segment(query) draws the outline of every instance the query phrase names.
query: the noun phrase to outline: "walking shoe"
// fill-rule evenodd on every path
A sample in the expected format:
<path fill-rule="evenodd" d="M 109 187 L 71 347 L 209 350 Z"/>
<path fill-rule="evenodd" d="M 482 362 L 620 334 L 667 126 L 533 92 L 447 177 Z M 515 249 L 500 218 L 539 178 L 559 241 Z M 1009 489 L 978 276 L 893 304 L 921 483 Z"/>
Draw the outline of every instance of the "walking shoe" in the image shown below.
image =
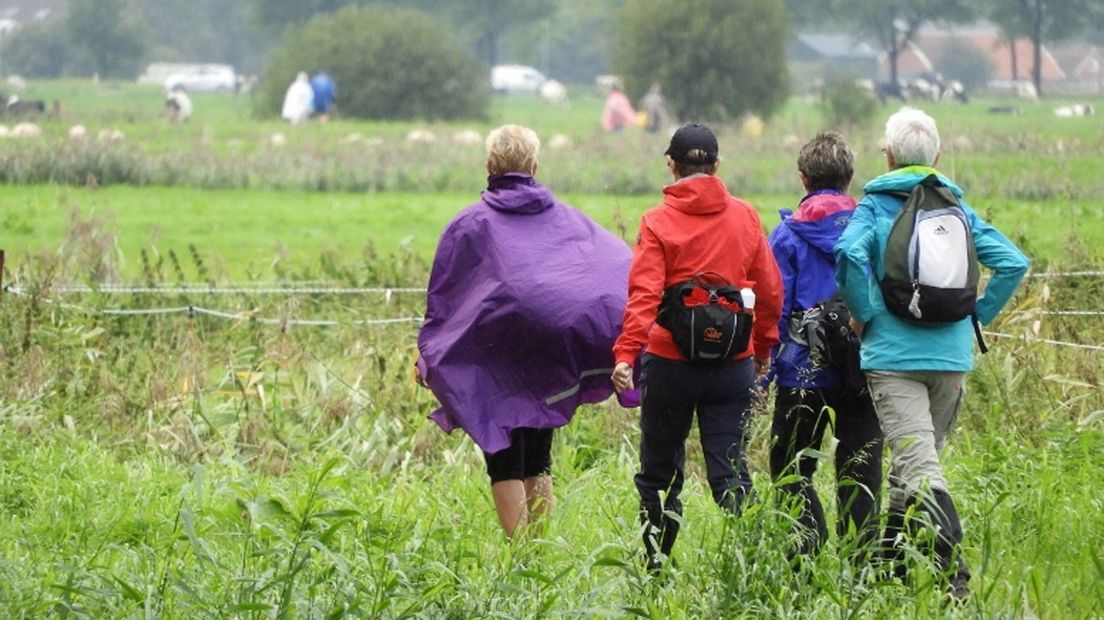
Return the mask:
<path fill-rule="evenodd" d="M 968 584 L 969 575 L 965 576 L 959 574 L 952 576 L 948 584 L 947 599 L 947 603 L 952 605 L 965 602 L 970 597 L 971 593 Z"/>

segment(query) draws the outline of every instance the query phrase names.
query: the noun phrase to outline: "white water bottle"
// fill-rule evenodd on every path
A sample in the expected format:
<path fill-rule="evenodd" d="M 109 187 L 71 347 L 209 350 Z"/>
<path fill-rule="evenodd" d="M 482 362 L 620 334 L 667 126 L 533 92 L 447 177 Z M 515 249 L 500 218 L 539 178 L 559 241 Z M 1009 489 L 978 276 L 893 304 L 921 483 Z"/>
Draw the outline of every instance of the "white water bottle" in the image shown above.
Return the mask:
<path fill-rule="evenodd" d="M 746 310 L 753 310 L 755 303 L 755 294 L 753 290 L 749 288 L 742 288 L 740 292 L 743 305 Z"/>

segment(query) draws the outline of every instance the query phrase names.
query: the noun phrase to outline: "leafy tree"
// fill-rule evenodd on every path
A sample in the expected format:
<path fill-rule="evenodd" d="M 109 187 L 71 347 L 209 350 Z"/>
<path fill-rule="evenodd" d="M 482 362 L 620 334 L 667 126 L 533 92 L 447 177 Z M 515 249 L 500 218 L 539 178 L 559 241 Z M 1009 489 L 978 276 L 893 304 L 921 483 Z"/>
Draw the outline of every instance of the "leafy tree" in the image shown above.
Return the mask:
<path fill-rule="evenodd" d="M 138 25 L 125 19 L 127 0 L 72 0 L 65 18 L 66 27 L 73 49 L 86 53 L 94 71 L 105 77 L 133 77 L 142 63 L 146 47 L 144 32 Z"/>
<path fill-rule="evenodd" d="M 262 63 L 262 57 L 272 48 L 274 37 L 263 35 L 256 22 L 250 18 L 251 6 L 239 0 L 130 0 L 131 10 L 138 20 L 147 25 L 151 48 L 147 56 L 153 61 L 226 62 L 241 70 L 248 69 L 256 72 Z"/>
<path fill-rule="evenodd" d="M 72 57 L 63 23 L 59 20 L 34 22 L 23 26 L 8 36 L 4 37 L 0 55 L 3 60 L 3 72 L 20 74 L 28 77 L 47 78 L 57 78 L 62 76 L 66 69 L 66 61 Z"/>
<path fill-rule="evenodd" d="M 544 19 L 522 25 L 510 33 L 508 49 L 518 61 L 538 67 L 547 75 L 568 83 L 591 84 L 596 75 L 608 73 L 613 44 L 612 38 L 607 35 L 616 29 L 615 15 L 625 0 L 559 0 L 555 12 Z"/>
<path fill-rule="evenodd" d="M 375 4 L 418 9 L 454 25 L 458 35 L 474 47 L 479 58 L 489 65 L 497 64 L 503 36 L 512 31 L 551 15 L 556 8 L 556 0 L 249 0 L 251 11 L 255 21 L 271 33 L 278 35 L 290 28 L 304 23 L 316 15 L 333 12 L 347 6 Z"/>
<path fill-rule="evenodd" d="M 356 3 L 355 0 L 248 0 L 249 13 L 257 25 L 270 33 L 278 36 L 282 35 L 288 30 L 305 23 L 318 14 L 329 13 Z"/>
<path fill-rule="evenodd" d="M 1020 0 L 982 0 L 982 14 L 988 17 L 1000 30 L 1002 39 L 1009 47 L 1011 70 L 1013 80 L 1019 80 L 1020 64 L 1015 43 L 1019 39 L 1028 36 L 1031 29 L 1030 25 L 1019 8 Z"/>
<path fill-rule="evenodd" d="M 1042 47 L 1046 41 L 1059 41 L 1104 23 L 1104 11 L 1099 0 L 986 0 L 989 10 L 988 15 L 1001 29 L 1006 39 L 1013 42 L 1017 37 L 1028 36 L 1032 43 L 1032 80 L 1038 93 L 1042 95 Z"/>
<path fill-rule="evenodd" d="M 337 103 L 340 112 L 348 116 L 377 119 L 443 119 L 482 117 L 485 113 L 490 91 L 485 71 L 472 55 L 444 24 L 421 12 L 387 7 L 348 7 L 336 13 L 321 15 L 289 33 L 282 47 L 275 52 L 262 77 L 259 102 L 263 113 L 277 113 L 280 109 L 286 87 L 299 71 L 325 71 L 333 77 L 339 88 Z"/>
<path fill-rule="evenodd" d="M 489 66 L 499 63 L 502 44 L 510 32 L 516 32 L 553 14 L 560 0 L 373 0 L 378 3 L 395 4 L 407 7 L 417 8 L 444 19 L 454 25 L 458 34 L 472 45 L 479 59 Z"/>
<path fill-rule="evenodd" d="M 791 22 L 798 28 L 810 27 L 822 27 L 829 16 L 831 11 L 830 0 L 784 0 L 785 5 L 790 14 Z"/>
<path fill-rule="evenodd" d="M 786 45 L 789 38 L 789 18 L 782 0 L 686 0 L 676 3 L 663 0 L 628 0 L 618 15 L 618 28 L 613 64 L 631 95 L 638 98 L 654 82 L 658 82 L 678 116 L 685 119 L 719 120 L 733 119 L 749 111 L 767 117 L 785 102 L 789 85 L 786 63 Z"/>
<path fill-rule="evenodd" d="M 499 47 L 501 35 L 520 25 L 540 20 L 553 12 L 555 8 L 555 0 L 457 0 L 446 3 L 452 7 L 454 22 L 460 24 L 475 35 L 476 49 L 480 59 L 492 66 L 499 63 Z"/>
<path fill-rule="evenodd" d="M 890 66 L 889 83 L 896 85 L 899 79 L 899 57 L 916 35 L 922 25 L 932 21 L 963 22 L 974 18 L 974 7 L 961 0 L 832 0 L 832 12 L 856 34 L 872 38 L 887 54 Z"/>

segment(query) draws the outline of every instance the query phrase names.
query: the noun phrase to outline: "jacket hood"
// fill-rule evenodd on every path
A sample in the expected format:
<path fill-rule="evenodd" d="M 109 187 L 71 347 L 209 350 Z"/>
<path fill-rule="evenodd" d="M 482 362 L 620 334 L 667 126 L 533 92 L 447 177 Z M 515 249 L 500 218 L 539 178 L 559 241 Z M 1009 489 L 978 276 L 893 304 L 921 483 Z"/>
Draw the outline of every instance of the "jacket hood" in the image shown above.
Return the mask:
<path fill-rule="evenodd" d="M 856 205 L 855 199 L 845 194 L 833 192 L 814 194 L 806 197 L 800 204 L 796 212 L 791 215 L 788 210 L 779 211 L 790 230 L 807 244 L 830 256 L 833 254 L 834 245 L 842 232 L 849 222 Z"/>
<path fill-rule="evenodd" d="M 936 169 L 926 166 L 908 166 L 891 171 L 873 179 L 864 186 L 864 192 L 868 193 L 889 192 L 909 192 L 922 180 L 931 174 L 936 174 L 942 183 L 952 190 L 957 197 L 962 198 L 964 194 L 963 190 L 951 180 L 939 173 Z"/>
<path fill-rule="evenodd" d="M 522 173 L 512 172 L 504 174 L 488 176 L 488 188 L 482 192 L 481 196 L 483 201 L 491 207 L 499 211 L 521 214 L 528 214 L 537 213 L 555 205 L 555 200 L 550 190 L 536 181 L 532 176 Z"/>
<path fill-rule="evenodd" d="M 685 213 L 695 215 L 702 215 L 720 212 L 726 207 L 729 193 L 722 180 L 715 175 L 700 174 L 686 177 L 663 188 L 664 204 Z"/>

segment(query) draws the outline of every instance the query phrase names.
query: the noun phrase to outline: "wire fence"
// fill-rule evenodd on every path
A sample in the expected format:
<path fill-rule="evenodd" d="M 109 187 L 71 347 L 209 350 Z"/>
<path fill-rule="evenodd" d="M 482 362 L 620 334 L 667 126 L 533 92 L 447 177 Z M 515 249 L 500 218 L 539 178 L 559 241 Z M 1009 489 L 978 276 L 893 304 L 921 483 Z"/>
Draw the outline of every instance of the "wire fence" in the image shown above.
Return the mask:
<path fill-rule="evenodd" d="M 382 294 L 388 303 L 395 294 L 425 294 L 427 289 L 412 287 L 352 287 L 320 286 L 324 281 L 304 281 L 293 286 L 263 282 L 236 283 L 217 286 L 203 283 L 183 283 L 178 285 L 145 287 L 107 285 L 102 286 L 68 285 L 50 287 L 47 292 L 57 295 L 84 294 L 119 295 L 281 295 L 290 297 L 308 295 L 367 295 Z M 247 321 L 270 325 L 317 327 L 402 325 L 420 324 L 423 318 L 415 316 L 348 320 L 320 319 L 278 318 L 258 316 L 255 311 L 227 311 L 192 305 L 157 308 L 126 309 L 122 308 L 94 309 L 41 298 L 60 307 L 87 314 L 118 317 L 184 314 L 193 317 L 200 315 L 226 320 Z M 1104 345 L 1069 342 L 1025 335 L 1021 336 L 987 331 L 988 336 L 1087 350 L 1104 351 Z M 1104 316 L 1104 311 L 1088 310 L 1055 310 L 1028 309 L 1008 311 L 1010 314 L 1036 316 L 1099 317 Z M 1104 271 L 1066 271 L 1028 274 L 1032 278 L 1104 278 Z M 25 289 L 17 285 L 5 285 L 2 290 L 18 296 L 31 296 Z M 302 286 L 310 283 L 317 286 Z"/>
<path fill-rule="evenodd" d="M 290 296 L 303 295 L 353 295 L 382 294 L 389 297 L 395 294 L 426 294 L 426 288 L 396 287 L 373 287 L 297 286 L 293 287 L 281 286 L 232 284 L 219 286 L 196 284 L 183 285 L 143 287 L 106 285 L 97 287 L 78 285 L 51 286 L 46 290 L 55 295 L 82 294 L 120 295 L 282 295 Z M 16 285 L 8 285 L 5 290 L 15 293 L 26 292 L 23 288 Z"/>
<path fill-rule="evenodd" d="M 348 320 L 281 318 L 275 318 L 258 316 L 254 311 L 225 311 L 194 305 L 154 308 L 116 308 L 94 309 L 40 297 L 41 301 L 69 310 L 89 315 L 121 317 L 152 316 L 184 314 L 191 318 L 201 315 L 221 319 L 239 321 L 250 321 L 269 325 L 323 327 L 329 327 L 345 325 L 356 326 L 368 326 L 418 324 L 422 323 L 422 318 L 415 316 Z M 17 296 L 30 297 L 30 294 L 17 287 L 8 287 L 7 291 Z"/>
<path fill-rule="evenodd" d="M 1054 346 L 1074 348 L 1097 351 L 1104 351 L 1104 346 L 1094 344 L 1076 343 L 1022 335 L 1014 335 L 987 331 L 983 331 L 983 335 L 999 338 L 1019 340 L 1026 343 L 1042 343 Z"/>

